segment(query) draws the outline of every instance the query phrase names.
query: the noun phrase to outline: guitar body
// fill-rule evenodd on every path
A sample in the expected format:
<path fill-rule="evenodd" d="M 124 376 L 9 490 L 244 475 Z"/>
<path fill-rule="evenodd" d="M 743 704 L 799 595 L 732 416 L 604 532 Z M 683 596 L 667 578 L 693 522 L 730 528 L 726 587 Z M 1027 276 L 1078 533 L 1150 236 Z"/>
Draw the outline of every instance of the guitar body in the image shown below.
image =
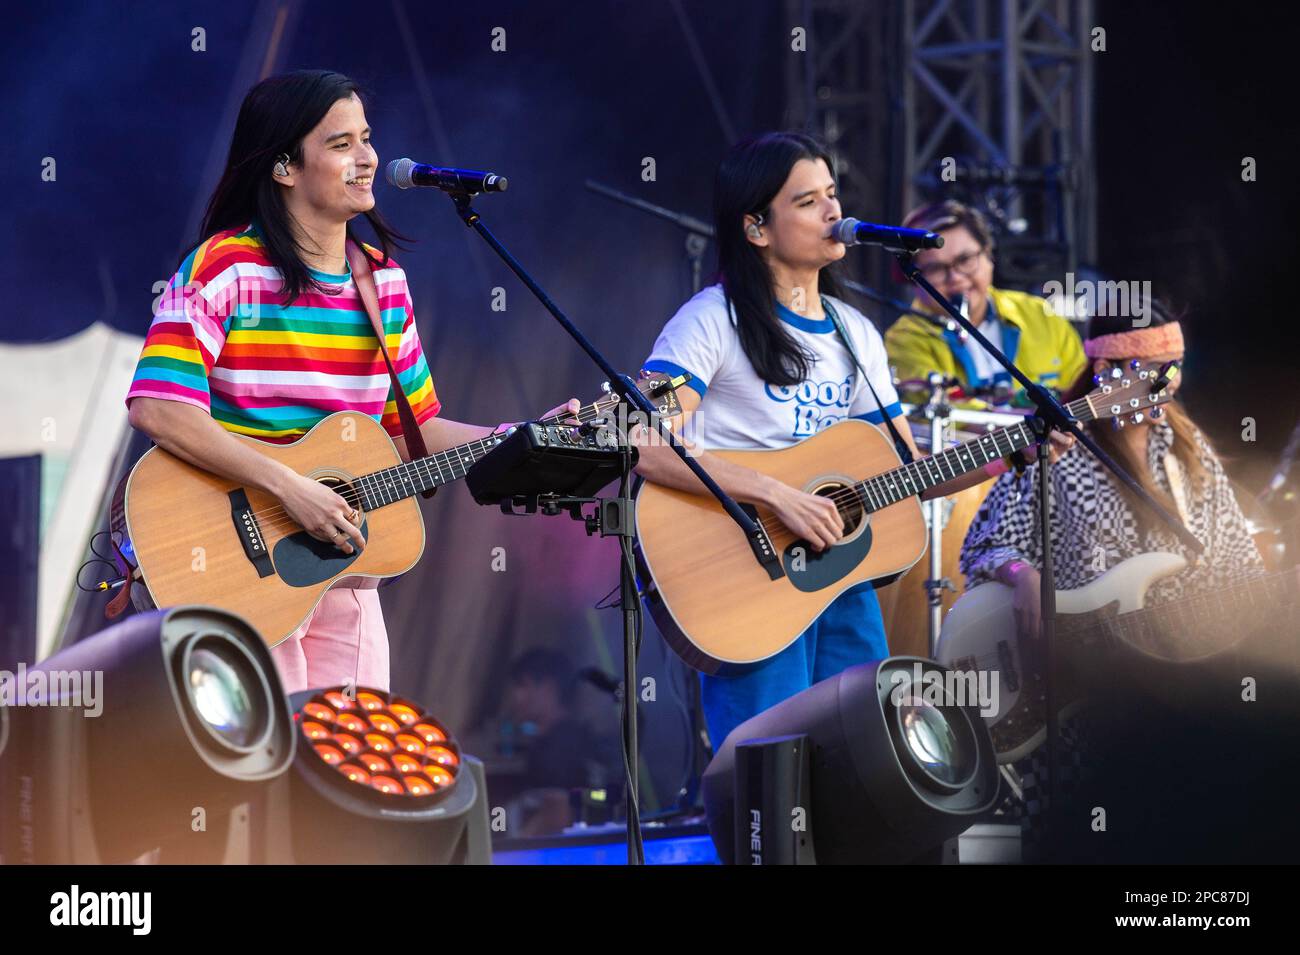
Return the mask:
<path fill-rule="evenodd" d="M 972 588 L 959 598 L 943 621 L 936 659 L 952 669 L 993 671 L 998 674 L 997 711 L 987 717 L 999 763 L 1015 762 L 1034 750 L 1045 740 L 1044 688 L 1041 670 L 1026 658 L 1017 636 L 1012 600 L 1013 588 L 992 581 Z M 1144 608 L 1146 590 L 1156 581 L 1181 571 L 1186 564 L 1185 558 L 1171 553 L 1153 552 L 1129 558 L 1081 588 L 1056 591 L 1057 616 L 1084 615 L 1104 609 L 1117 616 Z M 1057 674 L 1056 694 L 1063 718 L 1076 710 L 1081 702 L 1084 689 L 1066 666 Z M 1062 644 L 1058 658 L 1068 659 L 1071 648 Z"/>
<path fill-rule="evenodd" d="M 288 519 L 275 497 L 200 470 L 156 446 L 140 458 L 129 476 L 125 492 L 125 526 L 139 571 L 156 607 L 203 603 L 243 615 L 272 647 L 294 632 L 308 617 L 329 587 L 348 577 L 384 578 L 402 574 L 417 562 L 424 548 L 424 528 L 417 500 L 413 496 L 363 514 L 362 532 L 368 544 L 360 554 L 345 555 L 331 544 L 316 541 Z M 401 464 L 397 448 L 381 425 L 368 415 L 342 411 L 325 418 L 293 444 L 275 445 L 236 435 L 258 453 L 282 463 L 305 476 L 343 489 L 360 475 Z M 242 517 L 248 509 L 256 516 L 251 528 Z"/>
<path fill-rule="evenodd" d="M 774 581 L 757 560 L 739 528 L 712 495 L 689 493 L 644 481 L 637 492 L 636 523 L 642 586 L 651 613 L 670 645 L 689 665 L 711 674 L 724 665 L 759 662 L 784 650 L 844 591 L 860 583 L 901 574 L 918 561 L 927 547 L 926 528 L 918 497 L 907 498 L 869 515 L 833 547 L 819 554 L 805 542 L 773 535 L 785 574 Z M 726 460 L 747 466 L 811 493 L 828 493 L 901 464 L 889 440 L 871 423 L 850 419 L 836 424 L 790 448 L 774 450 L 710 452 Z M 771 512 L 759 506 L 750 512 L 771 528 L 776 520 Z"/>

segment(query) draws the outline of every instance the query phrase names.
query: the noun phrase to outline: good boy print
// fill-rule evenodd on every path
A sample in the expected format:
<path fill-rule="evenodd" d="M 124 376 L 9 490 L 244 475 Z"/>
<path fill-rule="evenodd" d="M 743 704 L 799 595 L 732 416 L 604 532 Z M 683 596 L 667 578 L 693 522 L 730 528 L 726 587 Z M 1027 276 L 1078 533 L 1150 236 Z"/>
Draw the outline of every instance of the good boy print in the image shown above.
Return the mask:
<path fill-rule="evenodd" d="M 847 418 L 852 396 L 853 374 L 840 381 L 829 380 L 820 382 L 808 380 L 794 386 L 776 386 L 769 383 L 765 385 L 765 393 L 770 400 L 788 405 L 793 438 L 806 437 Z"/>

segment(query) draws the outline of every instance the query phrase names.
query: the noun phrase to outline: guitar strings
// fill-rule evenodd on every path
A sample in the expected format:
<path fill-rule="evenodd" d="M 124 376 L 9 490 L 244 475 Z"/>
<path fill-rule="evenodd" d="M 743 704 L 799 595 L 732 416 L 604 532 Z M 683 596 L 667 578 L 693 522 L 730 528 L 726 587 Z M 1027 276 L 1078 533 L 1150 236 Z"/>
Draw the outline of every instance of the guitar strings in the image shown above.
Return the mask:
<path fill-rule="evenodd" d="M 955 445 L 936 454 L 927 455 L 910 464 L 861 480 L 849 487 L 824 495 L 826 499 L 833 501 L 842 517 L 852 516 L 856 509 L 866 512 L 874 512 L 883 508 L 868 508 L 867 503 L 862 498 L 867 482 L 905 471 L 926 458 L 932 458 L 973 445 L 977 445 L 991 435 L 1014 428 L 1024 428 L 1024 422 L 1019 423 Z M 787 533 L 791 540 L 797 540 L 801 537 L 778 520 L 772 519 L 770 524 L 759 518 L 756 522 L 768 536 L 773 545 Z M 1082 421 L 1090 421 L 1096 417 L 1089 401 L 1090 395 L 1077 399 L 1066 407 L 1073 417 Z M 1104 396 L 1112 402 L 1120 401 L 1123 394 L 1122 390 L 1115 394 Z M 909 497 L 915 496 L 915 492 L 892 503 L 898 503 Z M 1086 419 L 1081 416 L 1086 413 L 1090 416 Z M 942 476 L 942 467 L 938 471 Z M 969 473 L 973 468 L 962 473 Z"/>
<path fill-rule="evenodd" d="M 861 497 L 867 481 L 904 471 L 913 465 L 906 465 L 863 480 L 824 496 L 835 504 L 837 511 L 844 518 L 852 517 L 856 509 L 869 510 Z M 252 512 L 265 532 L 279 532 L 290 526 L 298 526 L 280 504 Z M 600 416 L 604 411 L 599 400 L 581 408 L 574 416 L 556 415 L 540 420 L 545 424 L 577 419 L 581 424 Z M 797 540 L 800 536 L 779 521 L 758 519 L 755 521 L 773 544 L 789 535 L 789 540 Z M 345 492 L 339 494 L 351 508 L 356 509 L 364 493 L 350 483 Z M 1081 410 L 1091 410 L 1086 399 L 1080 399 L 1070 405 L 1069 410 L 1077 417 Z M 948 448 L 942 454 L 981 441 L 988 435 Z M 606 409 L 618 403 L 618 398 L 607 399 Z M 494 432 L 478 441 L 484 441 L 502 432 Z M 435 461 L 434 466 L 441 472 L 441 468 Z M 437 455 L 430 455 L 424 462 Z M 1023 428 L 1023 423 L 1014 426 Z M 408 466 L 420 462 L 409 462 Z M 1073 406 L 1081 406 L 1078 410 Z"/>
<path fill-rule="evenodd" d="M 884 508 L 870 507 L 863 498 L 867 490 L 867 483 L 912 469 L 912 486 L 916 485 L 916 465 L 922 460 L 939 456 L 933 454 L 919 458 L 911 464 L 905 465 L 860 481 L 823 496 L 835 503 L 838 512 L 845 518 L 854 516 L 856 510 L 865 513 L 873 513 Z M 771 525 L 761 519 L 756 521 L 774 545 L 788 533 L 793 541 L 801 538 L 788 528 L 783 522 L 773 519 Z M 976 445 L 990 436 L 986 435 L 953 446 L 938 453 L 944 455 L 971 445 Z M 913 491 L 897 501 L 890 502 L 886 507 L 916 495 Z M 1021 423 L 1001 430 L 1009 430 L 1013 427 L 1023 428 L 1025 424 Z M 902 487 L 908 486 L 900 479 L 896 479 L 895 483 Z M 942 477 L 942 467 L 935 466 Z M 962 473 L 968 473 L 975 468 L 970 468 Z M 955 480 L 955 475 L 945 480 Z M 996 437 L 994 443 L 996 449 Z"/>
<path fill-rule="evenodd" d="M 285 510 L 281 503 L 251 512 L 258 521 L 260 530 L 264 532 L 279 532 L 290 526 L 300 526 Z M 601 401 L 582 407 L 575 415 L 562 414 L 540 419 L 540 423 L 551 424 L 573 420 L 583 423 L 601 416 L 604 410 L 601 406 Z M 356 488 L 355 483 L 349 482 L 344 493 L 336 492 L 352 509 L 358 509 L 365 492 Z M 413 462 L 405 462 L 394 467 L 408 467 L 430 461 L 443 451 Z M 435 462 L 431 464 L 425 463 L 424 469 L 431 476 L 435 469 L 441 478 L 442 468 Z M 481 443 L 506 432 L 494 432 L 468 444 Z M 369 476 L 364 474 L 356 480 Z M 613 401 L 606 408 L 618 402 Z"/>

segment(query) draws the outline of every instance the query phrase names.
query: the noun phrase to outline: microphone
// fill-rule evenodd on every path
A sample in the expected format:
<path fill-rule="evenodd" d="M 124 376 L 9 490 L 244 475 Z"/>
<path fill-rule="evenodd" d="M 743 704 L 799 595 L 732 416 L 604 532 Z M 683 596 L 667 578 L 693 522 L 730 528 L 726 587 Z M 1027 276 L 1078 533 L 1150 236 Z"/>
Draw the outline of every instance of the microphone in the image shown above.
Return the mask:
<path fill-rule="evenodd" d="M 930 248 L 941 248 L 944 243 L 940 235 L 928 231 L 891 226 L 885 226 L 862 222 L 854 218 L 843 218 L 832 228 L 831 236 L 847 245 L 864 244 L 878 245 L 890 250 L 913 252 Z"/>
<path fill-rule="evenodd" d="M 506 191 L 508 183 L 506 178 L 496 174 L 473 170 L 439 167 L 415 162 L 408 158 L 401 158 L 390 162 L 386 168 L 386 178 L 389 184 L 401 189 L 407 189 L 415 186 L 436 188 L 449 193 L 462 193 L 472 195 L 481 193 Z"/>

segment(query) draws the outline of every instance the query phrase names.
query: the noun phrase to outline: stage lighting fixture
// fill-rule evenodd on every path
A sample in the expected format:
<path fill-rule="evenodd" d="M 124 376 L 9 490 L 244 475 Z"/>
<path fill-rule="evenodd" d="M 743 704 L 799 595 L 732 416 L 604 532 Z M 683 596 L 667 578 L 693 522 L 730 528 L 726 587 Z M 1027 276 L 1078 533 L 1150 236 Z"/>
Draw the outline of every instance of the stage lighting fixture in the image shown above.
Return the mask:
<path fill-rule="evenodd" d="M 293 758 L 296 737 L 291 713 L 269 650 L 256 630 L 236 615 L 208 607 L 181 607 L 134 616 L 62 651 L 22 674 L 25 691 L 44 686 L 44 691 L 9 709 L 10 744 L 0 757 L 0 784 L 8 810 L 0 824 L 3 861 L 13 863 L 122 863 L 150 854 L 161 862 L 245 861 L 248 855 L 246 813 L 243 806 L 265 783 L 286 772 Z M 98 680 L 99 701 L 88 700 Z"/>
<path fill-rule="evenodd" d="M 266 861 L 324 864 L 485 864 L 492 861 L 485 778 L 481 762 L 463 753 L 447 727 L 414 701 L 379 689 L 337 687 L 294 694 L 290 700 L 299 737 L 293 771 L 268 792 L 266 819 L 286 822 L 267 826 Z"/>
<path fill-rule="evenodd" d="M 970 826 L 997 798 L 999 779 L 991 740 L 975 699 L 960 699 L 967 687 L 936 662 L 915 657 L 894 657 L 856 666 L 811 687 L 743 723 L 730 734 L 704 774 L 704 794 L 710 832 L 722 861 L 749 864 L 763 861 L 765 845 L 774 858 L 812 859 L 797 843 L 799 832 L 811 832 L 816 863 L 915 862 Z M 800 736 L 808 738 L 807 792 L 801 792 L 796 749 L 787 757 L 778 750 Z M 755 767 L 780 766 L 780 785 L 792 791 L 778 795 Z M 752 742 L 754 747 L 774 747 L 771 753 L 744 753 L 737 759 L 737 747 Z M 797 820 L 793 839 L 791 818 L 772 819 L 771 806 L 789 806 L 783 814 Z"/>

